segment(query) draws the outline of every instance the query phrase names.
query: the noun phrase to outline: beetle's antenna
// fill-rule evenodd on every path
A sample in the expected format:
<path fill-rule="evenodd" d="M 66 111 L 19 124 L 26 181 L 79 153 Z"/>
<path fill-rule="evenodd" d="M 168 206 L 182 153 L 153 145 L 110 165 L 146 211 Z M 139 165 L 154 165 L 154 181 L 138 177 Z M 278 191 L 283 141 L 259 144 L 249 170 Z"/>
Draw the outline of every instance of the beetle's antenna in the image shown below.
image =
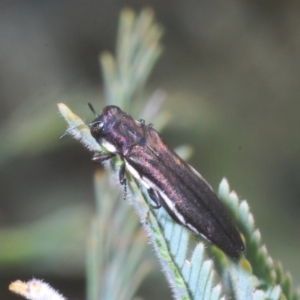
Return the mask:
<path fill-rule="evenodd" d="M 99 116 L 96 112 L 93 106 L 89 101 L 88 104 L 89 107 L 96 117 L 100 117 Z"/>

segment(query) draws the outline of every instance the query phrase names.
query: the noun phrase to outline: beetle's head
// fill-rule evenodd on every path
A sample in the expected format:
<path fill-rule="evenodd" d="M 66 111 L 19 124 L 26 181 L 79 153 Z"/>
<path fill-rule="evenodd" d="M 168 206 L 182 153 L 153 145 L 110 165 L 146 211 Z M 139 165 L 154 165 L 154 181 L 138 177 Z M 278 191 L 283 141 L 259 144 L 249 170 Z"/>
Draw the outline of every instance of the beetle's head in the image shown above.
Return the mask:
<path fill-rule="evenodd" d="M 114 122 L 118 119 L 118 114 L 119 116 L 122 112 L 119 107 L 115 106 L 106 106 L 103 110 L 99 116 L 95 111 L 93 107 L 89 102 L 88 104 L 89 106 L 92 111 L 96 116 L 95 120 L 89 124 L 91 135 L 97 140 L 104 135 L 105 135 Z"/>

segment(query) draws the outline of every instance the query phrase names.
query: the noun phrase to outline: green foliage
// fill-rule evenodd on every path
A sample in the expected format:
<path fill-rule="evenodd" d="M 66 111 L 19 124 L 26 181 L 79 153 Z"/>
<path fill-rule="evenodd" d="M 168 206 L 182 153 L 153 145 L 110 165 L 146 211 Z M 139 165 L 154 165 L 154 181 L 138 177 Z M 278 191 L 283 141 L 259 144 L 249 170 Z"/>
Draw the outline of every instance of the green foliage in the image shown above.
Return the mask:
<path fill-rule="evenodd" d="M 254 219 L 245 200 L 240 202 L 235 192 L 230 192 L 228 182 L 224 180 L 220 183 L 219 193 L 220 199 L 228 209 L 244 237 L 247 250 L 246 255 L 238 260 L 231 260 L 223 252 L 212 245 L 208 245 L 207 252 L 203 240 L 197 239 L 196 246 L 192 244 L 195 240 L 186 229 L 174 223 L 163 209 L 155 210 L 150 206 L 151 200 L 145 190 L 126 173 L 128 183 L 132 196 L 131 202 L 139 216 L 159 259 L 175 299 L 224 299 L 225 295 L 231 298 L 244 300 L 249 299 L 299 299 L 299 293 L 292 290 L 291 276 L 283 272 L 281 266 L 273 262 L 261 240 L 260 231 L 254 227 Z M 89 300 L 104 299 L 130 299 L 137 287 L 137 274 L 145 275 L 148 270 L 141 261 L 141 252 L 143 248 L 138 237 L 137 223 L 129 220 L 129 213 L 127 205 L 115 204 L 113 193 L 110 185 L 96 177 L 97 202 L 98 206 L 96 217 L 93 223 L 89 246 L 88 264 Z M 132 114 L 132 98 L 143 86 L 161 50 L 159 43 L 161 29 L 155 24 L 152 11 L 147 8 L 136 18 L 131 10 L 125 10 L 121 16 L 116 59 L 112 55 L 105 53 L 101 58 L 104 73 L 107 104 L 117 105 Z M 60 111 L 69 124 L 68 132 L 78 139 L 92 151 L 102 151 L 90 135 L 88 126 L 64 105 L 59 104 Z M 114 158 L 111 162 L 111 170 L 117 173 L 121 162 Z M 126 236 L 125 247 L 120 247 L 118 241 Z M 152 111 L 159 111 L 159 100 L 156 105 L 152 105 Z M 126 273 L 122 267 L 126 263 Z M 111 293 L 116 286 L 116 294 Z"/>
<path fill-rule="evenodd" d="M 213 282 L 214 278 L 213 261 L 205 259 L 204 243 L 199 243 L 194 249 L 190 259 L 188 261 L 187 256 L 190 233 L 184 228 L 180 226 L 171 219 L 164 209 L 157 210 L 152 208 L 150 204 L 151 200 L 148 195 L 136 181 L 135 184 L 130 184 L 130 188 L 133 193 L 135 200 L 133 204 L 141 219 L 145 219 L 142 223 L 148 234 L 150 240 L 153 245 L 167 279 L 173 292 L 175 299 L 220 299 L 221 289 L 219 285 L 215 286 Z M 142 192 L 142 197 L 138 197 L 140 189 Z"/>
<path fill-rule="evenodd" d="M 241 271 L 243 268 L 248 274 L 249 281 L 245 282 L 246 286 L 240 287 L 240 290 L 245 290 L 250 281 L 254 279 L 256 283 L 253 287 L 258 289 L 254 292 L 258 295 L 252 296 L 256 299 L 255 297 L 265 297 L 257 299 L 300 299 L 300 294 L 298 290 L 294 291 L 292 288 L 292 280 L 290 274 L 283 272 L 281 265 L 279 263 L 275 263 L 269 254 L 268 254 L 266 246 L 262 244 L 260 231 L 254 226 L 254 218 L 250 211 L 248 204 L 246 200 L 240 201 L 239 200 L 235 192 L 230 192 L 229 186 L 227 180 L 224 178 L 219 187 L 219 198 L 228 209 L 241 230 L 245 239 L 247 252 L 246 255 L 247 260 L 243 258 L 240 262 Z M 230 270 L 223 269 L 223 276 L 232 278 L 236 281 L 244 276 L 242 273 L 230 274 Z M 220 254 L 217 261 L 220 266 L 224 265 L 223 261 L 226 258 Z M 245 294 L 237 299 L 247 299 Z M 227 290 L 231 286 L 226 286 Z"/>
<path fill-rule="evenodd" d="M 120 18 L 119 30 L 116 49 L 117 48 L 116 59 L 109 53 L 103 53 L 100 57 L 103 72 L 105 91 L 105 98 L 108 104 L 117 105 L 126 111 L 133 109 L 131 103 L 134 95 L 142 89 L 152 69 L 154 64 L 161 53 L 162 49 L 159 43 L 160 38 L 162 34 L 162 29 L 154 21 L 154 15 L 152 9 L 145 9 L 136 17 L 133 11 L 129 9 L 124 9 Z"/>
<path fill-rule="evenodd" d="M 95 217 L 92 222 L 91 233 L 88 240 L 87 263 L 87 267 L 88 299 L 109 299 L 128 300 L 132 299 L 140 283 L 150 270 L 152 265 L 147 261 L 143 260 L 143 253 L 146 246 L 146 239 L 138 223 L 138 219 L 128 204 L 120 198 L 120 193 L 112 193 L 113 188 L 112 176 L 104 176 L 104 172 L 98 172 L 95 177 L 96 197 L 96 212 Z"/>

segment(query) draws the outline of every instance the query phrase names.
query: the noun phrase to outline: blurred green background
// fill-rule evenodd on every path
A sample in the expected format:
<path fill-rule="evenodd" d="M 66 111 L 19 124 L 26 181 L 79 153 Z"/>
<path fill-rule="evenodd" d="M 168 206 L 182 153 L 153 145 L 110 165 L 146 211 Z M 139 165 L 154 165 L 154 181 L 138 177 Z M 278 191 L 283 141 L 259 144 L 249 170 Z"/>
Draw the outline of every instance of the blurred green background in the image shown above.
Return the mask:
<path fill-rule="evenodd" d="M 145 93 L 150 95 L 155 89 L 164 89 L 168 96 L 163 108 L 172 117 L 162 134 L 171 147 L 189 143 L 195 149 L 190 163 L 216 188 L 224 175 L 240 197 L 248 201 L 272 258 L 281 260 L 285 269 L 290 270 L 297 285 L 300 278 L 300 200 L 300 83 L 300 3 L 296 1 L 129 1 L 1 1 L 0 6 L 0 114 L 1 118 L 0 137 L 0 293 L 3 299 L 18 299 L 7 291 L 8 284 L 15 279 L 43 278 L 56 287 L 70 299 L 84 299 L 85 287 L 84 275 L 85 243 L 94 206 L 93 175 L 97 166 L 90 161 L 91 154 L 71 138 L 58 139 L 67 127 L 57 111 L 56 102 L 64 102 L 88 122 L 94 119 L 86 104 L 91 101 L 99 112 L 103 105 L 102 76 L 98 62 L 98 54 L 105 50 L 114 51 L 119 14 L 122 8 L 128 6 L 138 11 L 147 5 L 155 10 L 157 20 L 164 28 L 164 52 L 148 82 Z M 153 273 L 143 284 L 139 293 L 145 299 L 169 298 L 167 284 Z M 151 249 L 144 255 L 154 256 Z M 155 272 L 161 272 L 158 266 Z"/>

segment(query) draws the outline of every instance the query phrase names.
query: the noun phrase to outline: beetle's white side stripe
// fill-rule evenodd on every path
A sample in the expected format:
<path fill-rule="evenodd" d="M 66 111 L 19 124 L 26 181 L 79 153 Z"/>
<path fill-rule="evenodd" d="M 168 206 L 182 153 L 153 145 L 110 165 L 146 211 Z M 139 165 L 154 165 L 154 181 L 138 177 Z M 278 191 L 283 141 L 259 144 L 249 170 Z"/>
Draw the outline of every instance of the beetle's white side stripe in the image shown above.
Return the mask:
<path fill-rule="evenodd" d="M 185 219 L 181 213 L 180 213 L 176 207 L 175 203 L 154 183 L 146 177 L 145 176 L 141 176 L 135 168 L 125 159 L 124 159 L 128 172 L 136 179 L 147 189 L 153 189 L 154 192 L 159 194 L 162 199 L 163 199 L 165 203 L 169 208 L 175 215 L 180 222 L 180 224 L 186 227 L 191 230 L 194 234 L 199 235 L 205 240 L 210 242 L 210 241 L 207 237 L 197 230 L 194 226 L 189 223 L 187 223 Z M 201 176 L 196 170 L 191 167 L 194 171 L 197 176 L 201 177 Z M 210 188 L 209 184 L 208 185 Z"/>
<path fill-rule="evenodd" d="M 190 165 L 188 163 L 188 165 L 190 169 L 196 176 L 200 178 L 200 180 L 206 183 L 209 188 L 213 191 L 212 187 L 211 186 L 206 180 L 207 179 L 203 178 L 201 174 Z"/>
<path fill-rule="evenodd" d="M 168 207 L 175 215 L 182 225 L 186 226 L 190 225 L 189 227 L 195 234 L 199 234 L 197 230 L 192 226 L 191 225 L 186 223 L 185 219 L 182 215 L 177 209 L 174 202 L 158 187 L 151 181 L 147 178 L 145 176 L 141 177 L 140 175 L 132 165 L 130 165 L 126 159 L 124 159 L 125 161 L 126 167 L 130 174 L 140 182 L 146 189 L 150 189 L 151 188 L 157 193 L 158 193 Z"/>
<path fill-rule="evenodd" d="M 141 183 L 146 189 L 150 189 L 150 188 L 149 184 L 145 181 L 143 179 L 133 166 L 130 165 L 126 159 L 124 159 L 126 167 L 126 168 L 131 175 L 140 182 L 141 182 Z"/>
<path fill-rule="evenodd" d="M 138 180 L 140 180 L 141 179 L 139 174 L 134 167 L 131 166 L 127 161 L 128 160 L 124 160 L 125 162 L 126 168 L 132 176 Z"/>
<path fill-rule="evenodd" d="M 199 235 L 200 233 L 196 228 L 189 223 L 186 224 L 186 225 L 194 234 Z"/>
<path fill-rule="evenodd" d="M 145 176 L 141 177 L 134 167 L 129 164 L 128 161 L 125 160 L 126 167 L 130 174 L 140 182 L 141 182 L 143 186 L 147 189 L 148 189 L 152 188 L 156 194 L 157 192 L 169 208 L 175 215 L 182 225 L 188 227 L 194 234 L 199 235 L 206 240 L 209 241 L 209 240 L 206 236 L 201 233 L 193 226 L 189 223 L 186 222 L 184 218 L 177 209 L 174 202 L 151 181 L 147 178 Z"/>
<path fill-rule="evenodd" d="M 166 204 L 169 208 L 176 216 L 178 220 L 179 220 L 182 225 L 186 226 L 186 222 L 184 218 L 177 209 L 174 203 L 166 194 L 161 191 L 158 191 L 158 192 L 164 200 Z"/>
<path fill-rule="evenodd" d="M 152 190 L 158 191 L 159 189 L 154 183 L 147 178 L 148 177 L 143 176 L 142 179 L 149 187 L 150 188 L 154 189 Z"/>
<path fill-rule="evenodd" d="M 106 149 L 110 152 L 112 153 L 116 153 L 117 151 L 116 147 L 115 146 L 104 139 L 101 139 L 101 143 L 100 144 Z"/>

